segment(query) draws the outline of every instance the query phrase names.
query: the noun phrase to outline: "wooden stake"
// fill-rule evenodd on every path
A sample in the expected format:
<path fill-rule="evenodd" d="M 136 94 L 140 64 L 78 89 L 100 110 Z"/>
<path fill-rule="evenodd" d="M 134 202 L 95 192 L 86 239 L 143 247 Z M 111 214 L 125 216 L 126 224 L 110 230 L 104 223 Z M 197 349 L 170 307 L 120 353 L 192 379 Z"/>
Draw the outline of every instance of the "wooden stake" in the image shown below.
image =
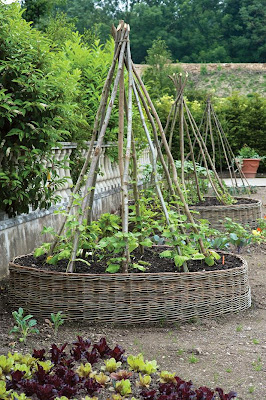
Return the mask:
<path fill-rule="evenodd" d="M 193 171 L 195 179 L 197 194 L 199 201 L 202 201 L 203 199 L 200 191 L 198 174 L 197 173 L 197 168 L 194 155 L 193 147 L 187 123 L 186 119 L 184 118 L 185 129 L 189 144 L 190 152 L 193 165 Z"/>
<path fill-rule="evenodd" d="M 119 54 L 122 43 L 121 41 L 120 43 L 116 45 L 116 49 L 114 57 L 105 82 L 104 85 L 101 96 L 100 104 L 98 108 L 94 123 L 94 126 L 90 143 L 83 166 L 74 189 L 72 193 L 72 197 L 69 199 L 69 203 L 66 212 L 67 215 L 64 218 L 57 235 L 52 243 L 49 251 L 48 256 L 52 254 L 59 240 L 59 238 L 62 234 L 64 230 L 68 215 L 72 207 L 74 199 L 74 195 L 78 193 L 90 162 L 94 144 L 96 137 L 99 125 L 99 121 L 104 105 L 107 101 L 110 88 L 115 69 L 116 64 Z"/>
<path fill-rule="evenodd" d="M 173 157 L 170 151 L 169 152 L 169 147 L 159 118 L 154 106 L 146 89 L 142 81 L 135 68 L 133 62 L 132 64 L 134 73 L 141 87 L 153 114 L 159 129 L 167 156 L 172 169 L 173 175 L 173 181 L 178 194 L 182 203 L 183 203 L 184 211 L 189 221 L 192 225 L 193 231 L 197 234 L 199 233 L 194 220 L 186 202 L 182 191 L 180 187 L 178 182 L 177 173 Z M 205 250 L 203 242 L 200 237 L 198 241 L 202 253 L 206 255 L 209 253 Z"/>
<path fill-rule="evenodd" d="M 153 167 L 154 179 L 155 185 L 159 200 L 161 204 L 163 212 L 164 213 L 167 225 L 170 226 L 170 230 L 172 233 L 173 229 L 170 225 L 170 223 L 169 214 L 162 194 L 160 186 L 157 172 L 156 159 L 156 154 L 155 149 L 148 130 L 143 113 L 140 102 L 137 89 L 136 88 L 135 82 L 133 82 L 133 88 L 139 111 L 142 123 L 149 145 L 151 153 L 152 167 Z M 188 272 L 187 262 L 184 262 L 183 267 L 185 272 Z M 180 256 L 182 254 L 180 249 L 179 246 L 175 246 Z"/>
<path fill-rule="evenodd" d="M 85 187 L 85 195 L 82 206 L 82 214 L 79 220 L 81 225 L 83 218 L 87 219 L 88 215 L 88 206 L 90 199 L 90 190 L 92 186 L 95 173 L 98 163 L 101 151 L 103 141 L 106 130 L 110 119 L 111 113 L 114 103 L 115 98 L 117 93 L 119 81 L 122 69 L 126 44 L 123 40 L 119 56 L 119 60 L 117 73 L 114 82 L 114 84 L 111 96 L 106 113 L 98 138 L 97 144 L 92 158 L 87 180 Z M 71 255 L 70 261 L 67 268 L 67 272 L 73 272 L 77 251 L 80 232 L 76 231 L 73 241 L 73 249 Z M 126 39 L 128 35 L 128 30 L 125 33 L 124 39 Z"/>
<path fill-rule="evenodd" d="M 174 200 L 176 195 L 175 192 L 171 177 L 169 172 L 169 168 L 168 168 L 163 155 L 162 152 L 159 140 L 156 126 L 153 118 L 151 114 L 147 103 L 146 102 L 142 92 L 137 82 L 135 80 L 134 83 L 144 108 L 147 116 L 151 124 L 153 132 L 153 135 L 157 152 L 157 156 L 158 155 L 163 168 L 164 173 L 167 183 L 169 191 Z M 157 161 L 157 157 L 156 155 L 156 159 Z"/>
<path fill-rule="evenodd" d="M 127 62 L 129 66 L 128 71 L 128 104 L 127 108 L 128 112 L 127 131 L 127 137 L 126 150 L 124 160 L 124 170 L 122 184 L 121 188 L 122 194 L 124 200 L 122 204 L 123 206 L 122 217 L 123 215 L 122 224 L 122 229 L 123 233 L 128 234 L 128 215 L 129 211 L 128 206 L 128 196 L 129 174 L 129 165 L 131 152 L 132 136 L 132 93 L 133 79 L 131 63 L 131 57 L 129 41 L 128 39 L 127 48 Z M 124 273 L 127 273 L 130 260 L 130 255 L 129 250 L 128 241 L 129 240 L 125 239 L 127 243 L 124 253 L 124 257 L 125 259 L 122 264 L 122 269 Z"/>

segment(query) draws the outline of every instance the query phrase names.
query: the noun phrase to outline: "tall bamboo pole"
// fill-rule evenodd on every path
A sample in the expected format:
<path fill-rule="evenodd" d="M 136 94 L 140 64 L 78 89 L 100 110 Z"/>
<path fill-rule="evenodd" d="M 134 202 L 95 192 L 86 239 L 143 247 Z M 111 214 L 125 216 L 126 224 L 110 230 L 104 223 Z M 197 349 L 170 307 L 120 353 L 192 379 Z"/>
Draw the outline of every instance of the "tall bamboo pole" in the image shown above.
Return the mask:
<path fill-rule="evenodd" d="M 128 206 L 128 196 L 129 174 L 129 167 L 131 151 L 132 137 L 132 95 L 133 77 L 131 63 L 131 54 L 130 50 L 129 39 L 128 39 L 126 48 L 127 54 L 126 54 L 128 66 L 128 104 L 127 108 L 128 112 L 127 131 L 127 138 L 125 155 L 124 160 L 124 170 L 122 184 L 121 188 L 122 192 L 123 200 L 122 206 L 123 204 L 122 217 L 123 215 L 122 224 L 122 232 L 127 235 L 128 231 L 128 215 L 129 211 Z M 126 237 L 126 245 L 124 253 L 124 260 L 122 264 L 122 269 L 124 273 L 127 273 L 130 260 L 129 245 Z"/>
<path fill-rule="evenodd" d="M 100 119 L 104 105 L 107 101 L 111 84 L 115 69 L 116 64 L 119 54 L 121 48 L 122 42 L 121 42 L 116 45 L 116 49 L 114 57 L 105 82 L 102 91 L 101 97 L 100 104 L 98 108 L 94 123 L 93 131 L 92 136 L 90 143 L 83 166 L 77 181 L 71 197 L 66 211 L 66 215 L 63 220 L 57 235 L 52 243 L 49 251 L 48 256 L 52 254 L 59 240 L 59 238 L 62 234 L 64 230 L 67 220 L 68 215 L 72 207 L 75 196 L 79 191 L 81 187 L 82 182 L 85 176 L 88 166 L 90 162 L 94 144 L 97 134 L 99 126 Z M 125 34 L 123 31 L 123 38 Z"/>
<path fill-rule="evenodd" d="M 199 233 L 197 227 L 195 226 L 195 222 L 189 209 L 182 191 L 179 185 L 178 180 L 177 173 L 173 157 L 169 149 L 169 148 L 164 131 L 157 113 L 148 93 L 140 77 L 135 68 L 133 62 L 132 64 L 134 73 L 141 87 L 153 114 L 156 122 L 158 126 L 167 156 L 172 169 L 173 175 L 173 181 L 179 197 L 182 203 L 183 203 L 184 211 L 189 221 L 192 225 L 193 231 L 197 234 Z M 208 254 L 204 246 L 203 242 L 201 238 L 197 239 L 202 253 L 206 255 Z"/>
<path fill-rule="evenodd" d="M 154 179 L 155 185 L 159 200 L 161 204 L 163 212 L 164 213 L 167 225 L 170 227 L 170 231 L 173 232 L 173 229 L 170 224 L 169 214 L 162 194 L 160 186 L 157 172 L 156 161 L 156 154 L 154 146 L 148 129 L 145 120 L 143 112 L 141 106 L 139 98 L 137 89 L 136 88 L 135 82 L 133 82 L 133 88 L 135 95 L 135 96 L 143 127 L 147 138 L 151 153 L 152 167 L 154 174 Z M 183 262 L 183 267 L 185 272 L 188 272 L 187 262 Z M 179 246 L 176 246 L 179 255 L 182 255 L 181 250 Z M 184 233 L 183 229 L 180 229 L 181 232 Z"/>
<path fill-rule="evenodd" d="M 121 74 L 126 46 L 126 41 L 124 40 L 122 44 L 119 56 L 118 68 L 114 83 L 113 89 L 104 120 L 99 134 L 98 139 L 93 156 L 91 161 L 90 168 L 87 179 L 85 187 L 85 196 L 82 205 L 82 214 L 79 219 L 79 223 L 82 223 L 83 218 L 87 219 L 88 213 L 88 206 L 90 198 L 90 188 L 92 187 L 95 171 L 97 167 L 101 151 L 103 141 L 108 124 L 110 119 L 111 113 L 116 95 Z M 70 261 L 67 268 L 67 272 L 73 272 L 78 246 L 80 232 L 78 229 L 75 233 L 73 241 L 73 247 L 71 255 Z M 127 29 L 124 36 L 124 39 L 127 39 L 128 33 Z"/>

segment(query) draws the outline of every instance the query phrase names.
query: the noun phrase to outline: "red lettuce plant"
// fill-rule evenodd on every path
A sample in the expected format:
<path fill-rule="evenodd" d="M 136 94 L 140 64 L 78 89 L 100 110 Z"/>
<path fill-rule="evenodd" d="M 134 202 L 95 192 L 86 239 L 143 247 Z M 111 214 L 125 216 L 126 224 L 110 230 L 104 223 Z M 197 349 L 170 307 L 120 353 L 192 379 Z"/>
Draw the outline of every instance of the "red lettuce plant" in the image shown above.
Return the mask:
<path fill-rule="evenodd" d="M 87 391 L 90 396 L 91 396 L 95 393 L 100 392 L 102 386 L 92 378 L 89 378 L 85 381 L 84 386 L 84 387 Z"/>
<path fill-rule="evenodd" d="M 33 352 L 32 357 L 33 357 L 41 361 L 44 361 L 45 359 L 45 355 L 44 357 L 45 351 L 45 349 L 42 349 L 38 350 L 34 349 Z"/>
<path fill-rule="evenodd" d="M 68 344 L 66 342 L 63 346 L 59 347 L 58 347 L 54 344 L 53 343 L 50 350 L 51 356 L 51 360 L 54 364 L 58 364 L 61 359 L 66 357 L 66 352 L 65 354 L 64 350 Z"/>
<path fill-rule="evenodd" d="M 227 394 L 224 393 L 223 389 L 217 387 L 215 390 L 217 391 L 220 397 L 220 400 L 230 400 L 237 397 L 237 393 L 233 391 L 231 391 Z"/>
<path fill-rule="evenodd" d="M 101 338 L 99 342 L 100 343 L 94 344 L 93 348 L 98 350 L 99 353 L 102 358 L 106 356 L 110 356 L 109 355 L 111 351 L 111 348 L 108 346 L 105 338 Z"/>
<path fill-rule="evenodd" d="M 93 373 L 90 377 L 79 376 L 77 366 L 77 361 L 88 362 L 93 365 L 100 361 L 101 358 L 113 358 L 117 361 L 125 362 L 124 350 L 121 346 L 117 345 L 112 349 L 108 346 L 105 338 L 101 338 L 99 342 L 93 345 L 90 340 L 78 336 L 77 340 L 73 344 L 68 355 L 66 349 L 67 344 L 58 347 L 56 344 L 52 344 L 50 351 L 50 357 L 45 357 L 45 349 L 35 350 L 34 348 L 33 355 L 37 361 L 37 371 L 36 368 L 36 361 L 32 364 L 31 377 L 27 379 L 29 370 L 26 375 L 25 371 L 15 370 L 11 370 L 9 374 L 5 376 L 6 390 L 13 390 L 39 400 L 53 400 L 57 397 L 66 397 L 70 399 L 84 394 L 84 390 L 91 397 L 102 391 L 106 390 L 103 383 L 98 381 L 99 377 L 97 374 L 98 365 L 94 368 Z M 220 388 L 216 388 L 214 391 L 206 387 L 194 388 L 192 381 L 185 381 L 176 375 L 173 380 L 166 383 L 158 383 L 158 376 L 155 375 L 152 389 L 141 390 L 136 386 L 137 397 L 146 400 L 232 400 L 238 395 L 232 391 L 227 394 Z M 113 384 L 115 389 L 120 379 L 128 379 L 132 387 L 136 380 L 136 373 L 125 368 L 105 376 L 107 384 Z M 51 364 L 48 371 L 40 364 L 46 358 L 50 358 Z"/>

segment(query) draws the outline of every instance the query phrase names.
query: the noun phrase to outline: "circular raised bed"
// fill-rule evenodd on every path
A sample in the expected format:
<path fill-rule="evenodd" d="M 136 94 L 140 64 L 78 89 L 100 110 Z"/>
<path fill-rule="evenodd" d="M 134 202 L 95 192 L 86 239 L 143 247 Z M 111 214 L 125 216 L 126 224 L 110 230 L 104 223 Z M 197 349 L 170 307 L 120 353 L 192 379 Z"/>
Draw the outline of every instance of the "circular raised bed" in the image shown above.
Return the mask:
<path fill-rule="evenodd" d="M 262 204 L 261 200 L 253 199 L 249 199 L 250 202 L 241 204 L 241 200 L 247 200 L 246 198 L 236 197 L 234 198 L 239 201 L 239 204 L 225 205 L 207 205 L 209 206 L 199 205 L 189 206 L 191 211 L 196 211 L 200 214 L 195 216 L 196 219 L 207 219 L 211 224 L 213 228 L 219 229 L 223 229 L 223 225 L 221 221 L 223 221 L 226 217 L 230 218 L 235 222 L 243 224 L 248 224 L 250 228 L 257 228 L 257 219 L 262 217 Z M 206 197 L 206 199 L 210 199 L 213 197 Z"/>
<path fill-rule="evenodd" d="M 248 270 L 247 263 L 242 257 L 234 256 L 241 259 L 241 266 L 225 270 L 179 273 L 175 272 L 171 273 L 97 274 L 71 274 L 47 271 L 29 267 L 24 267 L 11 262 L 9 266 L 10 274 L 10 301 L 14 309 L 21 307 L 35 316 L 49 317 L 51 312 L 62 311 L 68 320 L 85 320 L 90 322 L 115 323 L 124 324 L 186 321 L 192 318 L 213 317 L 230 312 L 236 312 L 247 309 L 251 304 L 251 297 L 248 279 Z"/>

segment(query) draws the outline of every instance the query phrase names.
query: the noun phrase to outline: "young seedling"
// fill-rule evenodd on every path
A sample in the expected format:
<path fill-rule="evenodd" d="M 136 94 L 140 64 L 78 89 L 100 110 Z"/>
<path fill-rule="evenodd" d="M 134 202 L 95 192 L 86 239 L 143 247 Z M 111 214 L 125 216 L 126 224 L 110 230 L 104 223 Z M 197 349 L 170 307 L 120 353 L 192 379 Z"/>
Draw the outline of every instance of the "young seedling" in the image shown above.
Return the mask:
<path fill-rule="evenodd" d="M 196 363 L 200 360 L 193 354 L 192 354 L 189 359 L 189 362 L 192 364 Z"/>
<path fill-rule="evenodd" d="M 261 371 L 263 366 L 261 361 L 261 357 L 258 357 L 258 359 L 252 363 L 253 367 L 255 371 Z"/>
<path fill-rule="evenodd" d="M 255 388 L 252 384 L 250 387 L 249 385 L 248 391 L 250 394 L 254 393 L 255 389 Z"/>
<path fill-rule="evenodd" d="M 54 331 L 54 335 L 57 336 L 58 332 L 59 326 L 63 325 L 64 321 L 66 320 L 62 319 L 66 317 L 63 313 L 62 315 L 62 311 L 60 311 L 56 313 L 58 314 L 51 313 L 50 316 L 50 321 L 49 319 L 45 319 L 45 321 Z"/>
<path fill-rule="evenodd" d="M 22 335 L 19 339 L 20 342 L 26 343 L 27 337 L 29 334 L 34 333 L 39 334 L 39 330 L 34 326 L 38 323 L 37 322 L 34 318 L 33 320 L 33 315 L 29 314 L 24 316 L 24 312 L 23 308 L 19 308 L 18 311 L 16 311 L 12 312 L 12 315 L 15 320 L 16 324 L 10 331 L 9 334 L 15 333 L 17 336 Z"/>
<path fill-rule="evenodd" d="M 254 339 L 252 340 L 253 344 L 258 344 L 261 342 L 257 339 Z"/>
<path fill-rule="evenodd" d="M 185 351 L 186 350 L 180 349 L 177 350 L 177 355 L 180 356 L 182 356 Z"/>

